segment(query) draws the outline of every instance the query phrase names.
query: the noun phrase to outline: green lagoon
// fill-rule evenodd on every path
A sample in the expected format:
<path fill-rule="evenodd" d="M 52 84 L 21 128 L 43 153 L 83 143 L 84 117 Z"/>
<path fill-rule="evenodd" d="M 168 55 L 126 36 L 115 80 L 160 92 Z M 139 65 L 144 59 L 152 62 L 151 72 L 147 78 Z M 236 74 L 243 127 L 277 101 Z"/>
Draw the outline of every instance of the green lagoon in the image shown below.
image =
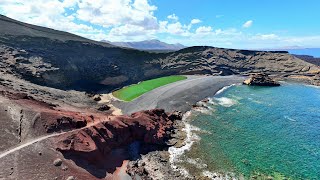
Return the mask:
<path fill-rule="evenodd" d="M 140 96 L 145 93 L 150 91 L 161 86 L 162 86 L 175 82 L 187 79 L 187 77 L 178 75 L 174 76 L 170 76 L 153 79 L 140 82 L 140 83 L 128 86 L 114 92 L 111 94 L 117 98 L 124 101 L 131 101 L 136 98 Z"/>

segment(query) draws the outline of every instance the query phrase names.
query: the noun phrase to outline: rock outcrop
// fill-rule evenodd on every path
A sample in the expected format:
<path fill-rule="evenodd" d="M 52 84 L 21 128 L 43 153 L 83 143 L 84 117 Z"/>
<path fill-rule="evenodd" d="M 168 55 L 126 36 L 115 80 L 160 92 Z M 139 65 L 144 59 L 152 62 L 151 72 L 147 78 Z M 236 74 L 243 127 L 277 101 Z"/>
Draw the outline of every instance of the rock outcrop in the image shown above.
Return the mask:
<path fill-rule="evenodd" d="M 110 154 L 114 149 L 126 146 L 135 141 L 140 141 L 146 144 L 149 144 L 163 146 L 167 146 L 167 142 L 170 137 L 170 131 L 173 130 L 173 121 L 177 118 L 181 118 L 178 112 L 168 116 L 162 109 L 154 109 L 156 110 L 151 110 L 135 113 L 130 116 L 118 116 L 110 117 L 109 120 L 103 121 L 75 132 L 68 133 L 57 138 L 56 149 L 64 154 L 68 157 L 75 158 L 80 158 L 87 161 L 92 164 L 99 165 L 104 164 L 104 157 Z"/>
<path fill-rule="evenodd" d="M 251 75 L 251 77 L 243 82 L 243 84 L 254 86 L 280 86 L 280 84 L 271 78 L 266 74 L 260 73 L 255 74 Z"/>

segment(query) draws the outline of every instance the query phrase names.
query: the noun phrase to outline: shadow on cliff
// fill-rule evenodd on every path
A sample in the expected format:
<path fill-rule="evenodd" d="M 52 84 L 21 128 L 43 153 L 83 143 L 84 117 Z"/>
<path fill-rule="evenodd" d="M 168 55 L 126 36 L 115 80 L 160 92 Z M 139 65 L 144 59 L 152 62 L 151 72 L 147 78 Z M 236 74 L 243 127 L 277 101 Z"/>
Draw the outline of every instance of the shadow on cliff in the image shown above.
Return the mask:
<path fill-rule="evenodd" d="M 64 158 L 72 160 L 77 166 L 82 168 L 97 178 L 105 178 L 109 174 L 113 174 L 118 168 L 122 166 L 124 161 L 127 160 L 134 161 L 142 157 L 140 155 L 145 155 L 153 151 L 157 151 L 166 150 L 169 148 L 166 146 L 156 145 L 152 145 L 143 143 L 136 141 L 127 146 L 126 146 L 112 150 L 108 155 L 104 156 L 96 156 L 99 152 L 89 152 L 80 154 L 78 153 L 76 154 L 71 152 L 67 152 L 63 153 Z"/>

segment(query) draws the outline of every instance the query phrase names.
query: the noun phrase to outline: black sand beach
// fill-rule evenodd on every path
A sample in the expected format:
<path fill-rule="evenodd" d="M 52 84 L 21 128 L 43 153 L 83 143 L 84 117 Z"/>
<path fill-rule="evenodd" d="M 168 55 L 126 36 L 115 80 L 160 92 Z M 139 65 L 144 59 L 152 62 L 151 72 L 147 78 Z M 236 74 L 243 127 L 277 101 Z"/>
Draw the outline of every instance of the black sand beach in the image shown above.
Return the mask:
<path fill-rule="evenodd" d="M 208 97 L 212 96 L 223 87 L 242 82 L 245 78 L 241 76 L 200 76 L 194 75 L 192 76 L 188 76 L 187 75 L 188 79 L 169 84 L 155 89 L 145 94 L 130 102 L 117 101 L 112 104 L 121 109 L 123 114 L 130 114 L 137 111 L 153 109 L 158 108 L 165 109 L 166 112 L 176 111 L 180 111 L 184 113 L 188 111 L 192 108 L 192 105 Z"/>

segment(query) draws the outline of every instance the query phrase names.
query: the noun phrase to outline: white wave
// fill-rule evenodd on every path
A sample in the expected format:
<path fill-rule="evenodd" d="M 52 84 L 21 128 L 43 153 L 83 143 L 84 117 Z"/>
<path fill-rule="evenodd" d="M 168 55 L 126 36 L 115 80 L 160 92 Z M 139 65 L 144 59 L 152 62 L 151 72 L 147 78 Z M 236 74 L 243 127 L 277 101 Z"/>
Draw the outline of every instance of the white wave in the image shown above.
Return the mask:
<path fill-rule="evenodd" d="M 231 87 L 237 85 L 235 84 L 231 84 L 233 85 L 226 86 L 221 89 L 218 91 L 217 91 L 215 95 L 221 94 L 223 92 Z"/>
<path fill-rule="evenodd" d="M 216 101 L 218 101 L 218 104 L 225 107 L 230 107 L 238 103 L 237 102 L 237 101 L 226 97 L 222 97 L 220 98 L 215 98 Z"/>
<path fill-rule="evenodd" d="M 263 104 L 263 102 L 256 100 L 251 101 L 258 104 Z"/>
<path fill-rule="evenodd" d="M 294 122 L 296 122 L 296 120 L 288 116 L 284 116 L 284 118 Z"/>
<path fill-rule="evenodd" d="M 205 107 L 199 107 L 193 108 L 193 111 L 199 112 L 203 114 L 212 115 L 215 110 L 211 107 L 207 106 Z"/>
<path fill-rule="evenodd" d="M 232 98 L 238 100 L 238 101 L 243 99 L 243 98 L 238 96 L 232 95 Z"/>
<path fill-rule="evenodd" d="M 169 154 L 170 152 L 170 156 L 169 160 L 172 168 L 178 171 L 183 175 L 186 177 L 190 177 L 190 175 L 186 169 L 182 167 L 178 167 L 175 163 L 177 162 L 181 162 L 179 159 L 185 152 L 190 150 L 194 142 L 200 140 L 200 137 L 193 133 L 191 132 L 194 131 L 200 131 L 200 129 L 186 122 L 185 123 L 185 118 L 189 117 L 191 115 L 191 111 L 190 111 L 186 113 L 183 119 L 185 124 L 185 128 L 181 129 L 186 133 L 185 145 L 179 148 L 174 147 L 170 147 L 168 150 Z"/>
<path fill-rule="evenodd" d="M 216 105 L 216 104 L 213 99 L 214 98 L 208 98 L 208 103 L 212 105 Z"/>
<path fill-rule="evenodd" d="M 191 111 L 187 111 L 184 115 L 183 113 L 183 118 L 181 119 L 185 120 L 189 118 L 192 114 L 192 112 Z"/>
<path fill-rule="evenodd" d="M 305 84 L 305 86 L 313 88 L 320 89 L 320 86 L 313 85 Z"/>
<path fill-rule="evenodd" d="M 209 171 L 204 171 L 203 170 L 202 175 L 211 179 L 217 179 L 218 178 L 218 174 L 217 173 L 213 173 Z"/>
<path fill-rule="evenodd" d="M 203 171 L 202 174 L 204 176 L 210 178 L 208 179 L 217 180 L 236 180 L 236 179 L 233 173 L 229 173 L 232 175 L 223 175 L 216 173 L 208 171 Z M 239 178 L 242 179 L 244 178 Z"/>
<path fill-rule="evenodd" d="M 203 163 L 201 159 L 199 158 L 194 159 L 190 158 L 186 158 L 188 159 L 186 160 L 188 163 L 193 165 L 197 167 L 195 168 L 202 169 L 207 168 L 207 164 Z"/>
<path fill-rule="evenodd" d="M 263 104 L 263 102 L 259 101 L 249 97 L 248 100 L 249 100 L 255 103 L 259 104 Z"/>

